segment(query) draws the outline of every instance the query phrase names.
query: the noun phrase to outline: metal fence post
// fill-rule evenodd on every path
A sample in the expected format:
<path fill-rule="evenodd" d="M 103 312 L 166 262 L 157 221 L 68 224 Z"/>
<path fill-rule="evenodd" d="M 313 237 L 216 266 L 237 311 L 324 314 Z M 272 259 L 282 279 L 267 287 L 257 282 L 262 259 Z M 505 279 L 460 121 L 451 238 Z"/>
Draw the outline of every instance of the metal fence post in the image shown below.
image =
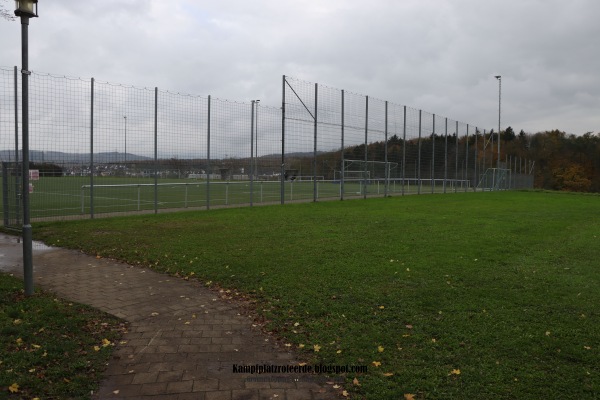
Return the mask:
<path fill-rule="evenodd" d="M 417 190 L 417 194 L 421 195 L 421 187 L 422 183 L 421 176 L 421 151 L 422 145 L 421 141 L 422 133 L 422 110 L 419 110 L 418 133 L 418 160 L 417 181 L 418 185 Z"/>
<path fill-rule="evenodd" d="M 207 174 L 206 181 L 206 209 L 209 210 L 210 208 L 210 185 L 211 165 L 210 160 L 211 162 L 210 148 L 211 140 L 210 142 L 211 136 L 211 97 L 209 94 L 208 99 L 207 126 L 207 167 L 206 176 Z"/>
<path fill-rule="evenodd" d="M 344 146 L 345 122 L 345 118 L 344 114 L 345 110 L 344 99 L 345 91 L 341 89 L 341 157 L 340 180 L 340 200 L 344 200 L 344 179 L 345 181 L 344 162 L 345 157 L 344 154 Z"/>
<path fill-rule="evenodd" d="M 477 191 L 477 187 L 479 179 L 478 170 L 478 140 L 479 132 L 478 127 L 475 127 L 475 140 L 474 161 L 474 181 L 473 183 L 474 187 L 474 191 Z"/>
<path fill-rule="evenodd" d="M 285 92 L 286 77 L 287 76 L 283 75 L 282 84 L 282 105 L 281 109 L 282 113 L 282 125 L 281 132 L 282 130 L 281 143 L 281 161 L 280 184 L 280 203 L 283 205 L 285 202 L 285 147 L 285 110 L 286 90 Z"/>
<path fill-rule="evenodd" d="M 456 137 L 455 152 L 455 167 L 454 188 L 454 192 L 456 193 L 458 189 L 457 181 L 458 179 L 458 162 L 459 156 L 458 158 L 459 148 L 459 142 L 458 121 L 455 121 L 455 133 Z"/>
<path fill-rule="evenodd" d="M 469 182 L 469 173 L 468 175 L 469 167 L 468 161 L 469 159 L 469 124 L 467 124 L 466 137 L 466 153 L 465 158 L 466 156 L 465 163 L 465 178 L 466 182 Z M 465 185 L 465 193 L 468 189 L 466 183 Z"/>
<path fill-rule="evenodd" d="M 94 87 L 95 79 L 91 77 L 91 90 L 90 113 L 90 218 L 93 219 L 94 217 Z M 83 213 L 83 207 L 82 210 Z"/>
<path fill-rule="evenodd" d="M 406 106 L 404 106 L 403 109 L 403 143 L 402 166 L 402 190 L 401 192 L 404 197 L 405 194 L 405 184 L 406 162 L 406 121 L 407 113 Z"/>
<path fill-rule="evenodd" d="M 318 197 L 317 186 L 317 156 L 318 122 L 317 116 L 318 108 L 318 85 L 319 84 L 315 83 L 314 114 L 314 127 L 313 160 L 313 202 L 316 202 Z"/>
<path fill-rule="evenodd" d="M 365 133 L 364 152 L 365 152 L 364 156 L 365 164 L 364 168 L 363 189 L 363 198 L 366 199 L 367 197 L 367 188 L 368 180 L 367 182 L 368 160 L 368 153 L 367 149 L 368 143 L 368 129 L 369 107 L 369 96 L 366 96 L 365 111 Z"/>
<path fill-rule="evenodd" d="M 253 206 L 253 194 L 254 172 L 254 167 L 253 169 L 254 163 L 254 114 L 255 100 L 251 100 L 251 136 L 250 145 L 251 149 L 250 166 L 250 206 Z"/>
<path fill-rule="evenodd" d="M 431 175 L 431 191 L 432 195 L 434 193 L 435 181 L 435 144 L 436 140 L 435 129 L 435 114 L 433 114 L 432 117 L 432 154 Z"/>
<path fill-rule="evenodd" d="M 446 193 L 447 180 L 448 172 L 448 119 L 446 116 L 445 121 L 445 145 L 444 166 L 444 174 L 443 189 L 443 193 Z"/>
<path fill-rule="evenodd" d="M 388 196 L 389 175 L 388 154 L 388 101 L 385 101 L 385 124 L 384 133 L 385 137 L 384 158 L 385 173 L 384 192 L 384 197 Z"/>
<path fill-rule="evenodd" d="M 155 98 L 154 105 L 155 103 L 154 112 L 154 163 L 155 167 L 154 182 L 154 211 L 156 215 L 158 212 L 158 157 L 157 153 L 158 142 L 157 137 L 158 139 L 158 89 L 159 88 L 155 87 Z"/>

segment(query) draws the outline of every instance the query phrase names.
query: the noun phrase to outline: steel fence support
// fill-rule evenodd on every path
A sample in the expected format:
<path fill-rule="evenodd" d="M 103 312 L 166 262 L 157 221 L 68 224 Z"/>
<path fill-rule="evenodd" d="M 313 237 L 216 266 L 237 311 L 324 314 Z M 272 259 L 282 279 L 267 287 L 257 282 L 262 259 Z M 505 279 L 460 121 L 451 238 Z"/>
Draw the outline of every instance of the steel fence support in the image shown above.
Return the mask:
<path fill-rule="evenodd" d="M 422 145 L 421 141 L 422 133 L 422 110 L 419 110 L 418 133 L 418 153 L 417 157 L 418 161 L 417 178 L 417 194 L 421 195 L 421 186 L 422 182 L 421 177 L 421 149 Z"/>
<path fill-rule="evenodd" d="M 364 156 L 365 164 L 364 168 L 363 187 L 363 198 L 366 199 L 367 197 L 367 179 L 368 157 L 368 153 L 367 149 L 368 141 L 368 129 L 369 107 L 369 96 L 366 96 L 365 109 L 365 133 L 364 152 L 365 152 Z"/>
<path fill-rule="evenodd" d="M 478 140 L 479 132 L 478 127 L 475 127 L 475 140 L 474 161 L 474 181 L 473 183 L 474 187 L 474 191 L 477 191 L 477 187 L 479 179 L 478 170 Z"/>
<path fill-rule="evenodd" d="M 345 95 L 345 91 L 341 89 L 341 157 L 340 180 L 340 200 L 344 200 L 344 182 L 345 178 L 344 163 L 345 155 L 344 142 L 345 136 L 344 138 L 345 132 L 345 106 L 344 101 Z"/>
<path fill-rule="evenodd" d="M 282 84 L 282 108 L 281 106 L 282 114 L 282 125 L 281 132 L 282 130 L 281 143 L 281 161 L 280 184 L 280 203 L 283 205 L 285 202 L 285 110 L 286 90 L 285 92 L 286 77 L 287 76 L 283 75 Z"/>
<path fill-rule="evenodd" d="M 401 192 L 403 197 L 405 194 L 405 185 L 406 163 L 406 130 L 407 110 L 405 105 L 403 108 L 403 135 L 402 158 L 402 188 Z"/>
<path fill-rule="evenodd" d="M 454 192 L 456 193 L 458 189 L 457 185 L 458 175 L 458 164 L 459 156 L 458 158 L 459 148 L 459 144 L 458 121 L 455 121 L 455 133 L 456 137 L 455 150 L 455 167 L 454 188 Z"/>
<path fill-rule="evenodd" d="M 384 197 L 388 196 L 389 175 L 388 154 L 388 101 L 385 101 L 385 126 L 384 130 L 385 140 L 384 154 L 385 176 L 384 193 Z"/>
<path fill-rule="evenodd" d="M 255 100 L 251 100 L 251 136 L 250 145 L 251 149 L 250 166 L 250 206 L 253 206 L 253 194 L 254 172 L 254 116 Z"/>
<path fill-rule="evenodd" d="M 469 156 L 468 158 L 469 152 L 469 124 L 467 124 L 466 131 L 466 142 L 465 163 L 465 193 L 468 189 L 466 183 L 469 182 L 469 173 L 468 175 L 469 167 L 468 162 Z"/>
<path fill-rule="evenodd" d="M 158 212 L 158 150 L 158 102 L 158 89 L 159 88 L 155 87 L 154 95 L 154 163 L 155 167 L 154 182 L 154 211 L 156 215 Z"/>
<path fill-rule="evenodd" d="M 434 193 L 435 181 L 435 144 L 436 140 L 435 133 L 435 114 L 433 114 L 432 119 L 432 154 L 431 175 L 431 191 L 432 195 Z"/>
<path fill-rule="evenodd" d="M 447 193 L 446 192 L 448 173 L 448 119 L 446 116 L 445 121 L 445 136 L 444 167 L 444 174 L 443 189 L 443 193 Z"/>
<path fill-rule="evenodd" d="M 91 86 L 90 117 L 90 218 L 93 219 L 94 217 L 94 87 L 95 79 L 91 77 Z M 82 212 L 83 214 L 83 207 Z"/>
<path fill-rule="evenodd" d="M 211 95 L 208 96 L 207 125 L 207 155 L 206 188 L 206 209 L 209 210 L 210 208 L 210 186 L 211 164 L 211 155 L 210 151 L 211 137 Z"/>
<path fill-rule="evenodd" d="M 317 149 L 318 121 L 317 117 L 318 109 L 318 85 L 319 84 L 315 83 L 314 114 L 314 122 L 313 157 L 313 202 L 317 201 L 318 194 L 317 189 L 317 183 L 316 179 L 317 175 Z"/>

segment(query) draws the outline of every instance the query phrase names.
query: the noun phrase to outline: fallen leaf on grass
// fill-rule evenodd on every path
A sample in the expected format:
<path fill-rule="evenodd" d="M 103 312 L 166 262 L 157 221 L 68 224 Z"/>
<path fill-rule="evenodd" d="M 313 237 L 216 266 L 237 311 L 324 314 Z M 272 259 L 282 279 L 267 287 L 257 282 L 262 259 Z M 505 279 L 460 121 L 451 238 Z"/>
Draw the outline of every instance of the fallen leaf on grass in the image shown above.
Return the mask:
<path fill-rule="evenodd" d="M 378 352 L 380 352 L 380 353 L 384 351 L 384 347 L 382 346 L 378 346 Z"/>
<path fill-rule="evenodd" d="M 406 393 L 408 394 L 404 394 L 404 399 L 407 400 L 414 400 L 414 394 Z"/>
<path fill-rule="evenodd" d="M 361 386 L 357 378 L 355 377 L 353 380 L 353 384 L 356 386 Z"/>
<path fill-rule="evenodd" d="M 454 369 L 447 375 L 460 375 L 461 373 L 460 369 Z"/>
<path fill-rule="evenodd" d="M 313 346 L 314 352 L 319 352 L 321 348 L 322 347 L 317 344 L 316 344 Z"/>
<path fill-rule="evenodd" d="M 19 391 L 19 385 L 16 383 L 14 383 L 8 387 L 8 390 L 12 393 L 18 393 Z"/>
<path fill-rule="evenodd" d="M 393 374 L 395 373 L 386 372 L 388 373 L 383 373 L 383 376 L 388 377 L 395 375 Z"/>
<path fill-rule="evenodd" d="M 378 367 L 381 365 L 381 362 L 377 361 L 373 361 L 372 364 L 373 366 Z"/>
<path fill-rule="evenodd" d="M 342 394 L 344 397 L 348 397 L 349 395 L 347 391 L 345 389 L 344 391 L 343 389 Z"/>

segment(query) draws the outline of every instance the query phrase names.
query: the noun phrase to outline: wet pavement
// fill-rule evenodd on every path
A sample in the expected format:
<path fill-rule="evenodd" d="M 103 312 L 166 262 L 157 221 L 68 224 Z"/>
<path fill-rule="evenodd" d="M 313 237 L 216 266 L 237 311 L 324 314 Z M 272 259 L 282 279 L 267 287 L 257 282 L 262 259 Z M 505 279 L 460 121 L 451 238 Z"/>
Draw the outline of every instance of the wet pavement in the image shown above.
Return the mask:
<path fill-rule="evenodd" d="M 289 372 L 254 374 L 248 373 L 251 366 L 275 366 L 284 368 L 302 365 L 295 355 L 271 336 L 263 332 L 240 302 L 223 299 L 220 294 L 197 283 L 157 273 L 145 268 L 131 266 L 114 260 L 100 259 L 75 251 L 48 247 L 36 241 L 33 246 L 34 286 L 56 293 L 60 297 L 92 306 L 128 321 L 129 329 L 115 349 L 99 391 L 93 395 L 95 399 L 248 400 L 276 399 L 281 400 L 315 400 L 340 398 L 341 388 L 334 389 L 332 383 L 342 378 Z M 15 237 L 0 233 L 0 271 L 22 276 L 22 246 Z"/>

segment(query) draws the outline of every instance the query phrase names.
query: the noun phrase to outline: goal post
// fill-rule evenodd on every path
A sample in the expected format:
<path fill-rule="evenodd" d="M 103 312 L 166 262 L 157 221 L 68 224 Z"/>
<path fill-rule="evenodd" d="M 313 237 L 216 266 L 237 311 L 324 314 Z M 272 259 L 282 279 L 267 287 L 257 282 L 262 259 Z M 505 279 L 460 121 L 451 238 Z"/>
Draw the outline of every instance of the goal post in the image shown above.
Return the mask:
<path fill-rule="evenodd" d="M 495 190 L 505 190 L 510 188 L 510 176 L 511 172 L 510 169 L 496 168 L 488 168 L 482 175 L 478 183 L 477 188 L 479 190 L 486 190 L 490 191 Z"/>
<path fill-rule="evenodd" d="M 398 163 L 381 161 L 372 161 L 345 159 L 342 162 L 342 170 L 334 171 L 334 176 L 336 180 L 340 179 L 349 180 L 379 180 L 390 179 L 392 176 L 392 172 L 398 168 Z"/>

